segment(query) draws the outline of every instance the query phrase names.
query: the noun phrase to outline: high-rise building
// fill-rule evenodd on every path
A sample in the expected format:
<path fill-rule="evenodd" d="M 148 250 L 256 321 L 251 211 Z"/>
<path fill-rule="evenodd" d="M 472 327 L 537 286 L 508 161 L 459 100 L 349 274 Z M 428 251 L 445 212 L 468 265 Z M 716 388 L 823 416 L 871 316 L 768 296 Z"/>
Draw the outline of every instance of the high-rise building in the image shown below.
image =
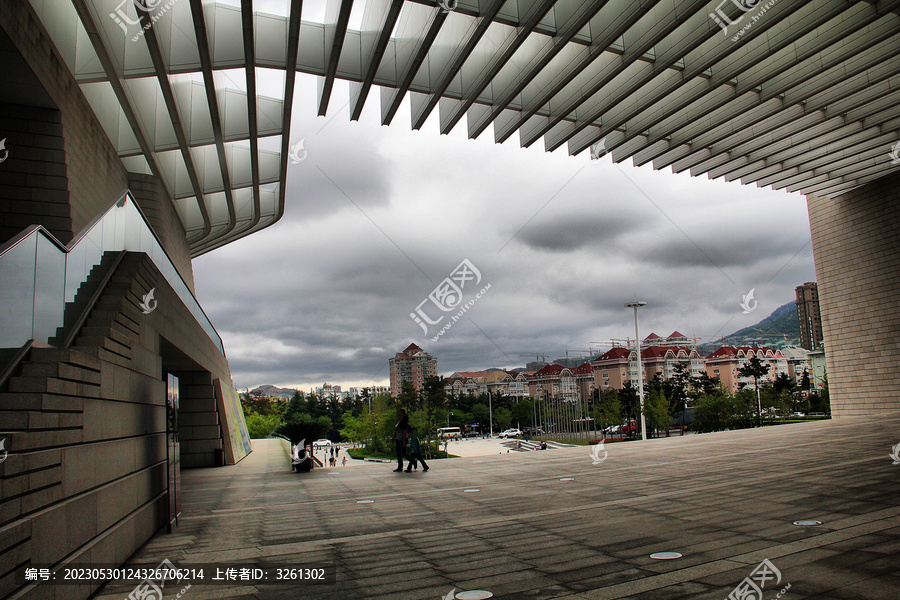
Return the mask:
<path fill-rule="evenodd" d="M 823 336 L 818 294 L 816 282 L 808 282 L 796 288 L 796 300 L 800 333 L 800 343 L 802 348 L 809 350 L 815 350 L 823 340 Z"/>
<path fill-rule="evenodd" d="M 399 395 L 402 385 L 406 381 L 411 382 L 417 391 L 421 391 L 424 386 L 425 378 L 429 376 L 437 376 L 437 359 L 427 353 L 415 344 L 413 342 L 401 352 L 397 353 L 394 358 L 389 358 L 391 394 L 394 398 Z"/>

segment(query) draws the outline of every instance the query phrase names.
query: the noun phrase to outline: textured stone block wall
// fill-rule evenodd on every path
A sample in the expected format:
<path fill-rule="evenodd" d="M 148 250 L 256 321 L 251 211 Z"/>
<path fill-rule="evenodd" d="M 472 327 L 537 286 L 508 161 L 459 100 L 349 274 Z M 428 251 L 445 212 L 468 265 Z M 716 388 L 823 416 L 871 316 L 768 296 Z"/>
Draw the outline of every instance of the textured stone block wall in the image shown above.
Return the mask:
<path fill-rule="evenodd" d="M 8 458 L 0 464 L 0 563 L 9 566 L 0 572 L 0 597 L 50 597 L 58 589 L 74 600 L 86 599 L 97 585 L 77 589 L 22 585 L 15 574 L 29 565 L 61 564 L 119 565 L 168 522 L 165 371 L 177 373 L 181 380 L 182 433 L 189 439 L 182 441 L 182 466 L 209 466 L 222 443 L 212 383 L 215 377 L 230 381 L 226 360 L 145 254 L 128 253 L 119 266 L 71 348 L 35 348 L 8 381 L 8 389 L 0 392 L 0 437 L 7 438 Z M 145 315 L 138 304 L 150 288 L 156 288 L 157 308 Z"/>
<path fill-rule="evenodd" d="M 834 199 L 808 197 L 808 205 L 825 342 L 826 360 L 833 415 L 840 416 L 900 411 L 900 174 L 893 174 Z"/>
<path fill-rule="evenodd" d="M 72 238 L 72 227 L 63 143 L 63 129 L 60 112 L 56 110 L 0 103 L 0 139 L 5 139 L 6 151 L 0 151 L 0 158 L 6 157 L 0 168 L 0 243 L 10 239 L 31 224 L 41 224 L 63 242 Z"/>
<path fill-rule="evenodd" d="M 53 165 L 59 165 L 59 160 L 64 152 L 65 169 L 55 166 L 45 173 L 33 173 L 23 184 L 27 188 L 45 189 L 55 203 L 59 193 L 67 189 L 70 207 L 68 231 L 58 236 L 65 244 L 94 219 L 99 212 L 119 196 L 127 188 L 127 172 L 71 73 L 26 0 L 8 0 L 0 12 L 0 25 L 56 107 L 62 127 L 62 139 L 58 134 L 58 129 L 47 124 L 47 109 L 22 106 L 15 118 L 22 121 L 42 149 L 52 152 Z M 4 166 L 12 167 L 19 154 L 19 137 L 7 134 L 7 147 L 11 149 L 11 157 Z M 41 214 L 35 212 L 31 222 L 40 222 Z M 23 138 L 27 148 L 29 138 Z"/>
<path fill-rule="evenodd" d="M 133 173 L 128 173 L 128 186 L 155 233 L 159 238 L 169 257 L 189 288 L 193 293 L 194 287 L 190 249 L 183 226 L 163 185 L 157 177 Z"/>

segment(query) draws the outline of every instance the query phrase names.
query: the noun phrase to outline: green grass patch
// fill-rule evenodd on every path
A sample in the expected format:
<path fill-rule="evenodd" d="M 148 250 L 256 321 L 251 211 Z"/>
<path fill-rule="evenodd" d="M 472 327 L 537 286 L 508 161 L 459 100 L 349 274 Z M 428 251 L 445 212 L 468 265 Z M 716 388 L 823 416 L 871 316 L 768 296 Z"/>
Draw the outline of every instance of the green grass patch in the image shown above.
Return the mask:
<path fill-rule="evenodd" d="M 368 458 L 373 458 L 391 460 L 396 460 L 396 455 L 394 454 L 378 453 L 369 451 L 364 448 L 348 448 L 346 451 L 352 458 L 362 460 Z M 426 460 L 442 459 L 447 458 L 458 458 L 457 456 L 440 451 L 432 451 L 430 458 L 426 456 Z"/>

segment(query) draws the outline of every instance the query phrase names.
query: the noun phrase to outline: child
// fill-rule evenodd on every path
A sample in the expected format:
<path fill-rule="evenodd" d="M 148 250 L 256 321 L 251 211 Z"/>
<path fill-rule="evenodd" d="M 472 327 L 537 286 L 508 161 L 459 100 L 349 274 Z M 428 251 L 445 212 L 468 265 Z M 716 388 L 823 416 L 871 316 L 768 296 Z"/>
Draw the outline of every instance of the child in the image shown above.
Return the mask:
<path fill-rule="evenodd" d="M 412 469 L 416 467 L 417 460 L 423 465 L 423 472 L 427 472 L 430 469 L 424 461 L 417 433 L 415 428 L 410 428 L 407 443 L 408 441 L 408 453 L 409 463 L 405 471 L 410 473 Z"/>

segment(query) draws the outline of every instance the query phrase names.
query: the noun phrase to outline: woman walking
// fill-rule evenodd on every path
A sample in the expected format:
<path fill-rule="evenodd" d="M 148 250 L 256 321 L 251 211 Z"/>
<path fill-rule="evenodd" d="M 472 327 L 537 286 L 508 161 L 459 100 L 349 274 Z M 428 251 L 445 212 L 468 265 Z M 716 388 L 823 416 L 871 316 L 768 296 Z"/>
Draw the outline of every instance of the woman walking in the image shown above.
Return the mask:
<path fill-rule="evenodd" d="M 423 472 L 427 472 L 429 468 L 424 460 L 418 436 L 415 428 L 410 428 L 408 444 L 409 450 L 408 456 L 409 460 L 409 464 L 406 469 L 407 473 L 416 468 L 417 460 L 423 465 Z"/>
<path fill-rule="evenodd" d="M 397 410 L 397 422 L 395 425 L 395 434 L 394 432 L 395 447 L 398 465 L 394 472 L 403 472 L 403 458 L 406 451 L 408 427 L 409 427 L 408 416 L 403 408 Z"/>

